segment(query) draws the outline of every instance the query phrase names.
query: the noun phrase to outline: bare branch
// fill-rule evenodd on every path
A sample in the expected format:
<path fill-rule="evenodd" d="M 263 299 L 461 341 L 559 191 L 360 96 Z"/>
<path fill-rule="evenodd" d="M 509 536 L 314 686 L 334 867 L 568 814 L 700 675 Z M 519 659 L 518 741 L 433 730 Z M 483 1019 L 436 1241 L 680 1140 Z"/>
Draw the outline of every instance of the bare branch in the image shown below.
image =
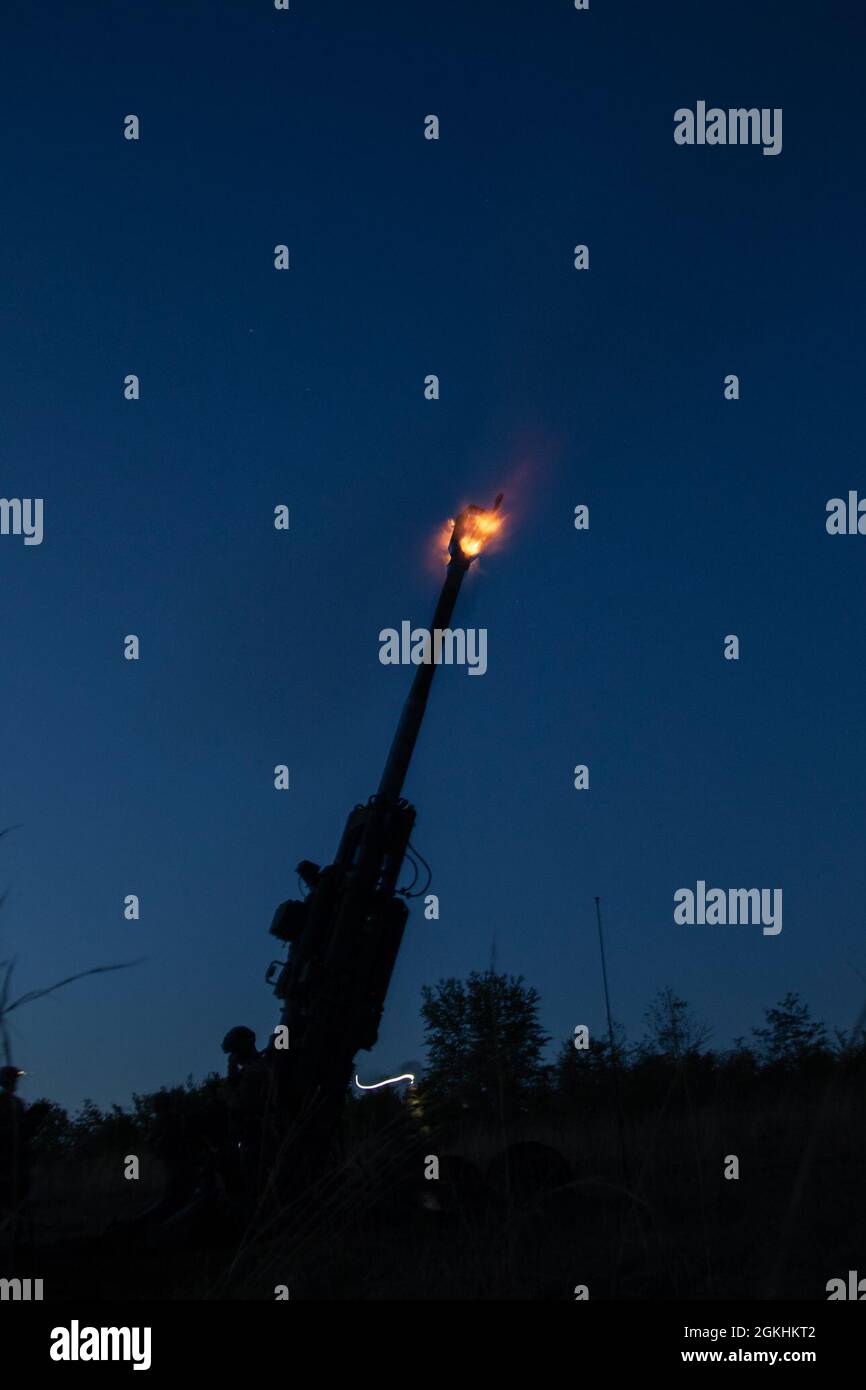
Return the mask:
<path fill-rule="evenodd" d="M 5 1017 L 6 1009 L 6 1003 L 9 993 L 14 964 L 14 960 L 5 961 L 1 964 L 6 967 L 0 992 L 0 1036 L 2 1040 L 5 1061 L 5 1065 L 12 1065 L 11 1041 Z"/>
<path fill-rule="evenodd" d="M 8 981 L 11 974 L 12 965 L 10 964 L 4 984 L 3 1002 L 0 1002 L 0 1019 L 21 1005 L 46 996 L 69 984 L 85 977 L 132 967 L 142 962 L 146 958 L 139 958 L 133 961 L 97 967 L 86 970 L 65 978 L 46 988 L 30 991 L 24 994 L 7 1006 L 4 1002 L 8 992 Z"/>
<path fill-rule="evenodd" d="M 15 962 L 14 958 L 11 960 L 2 962 L 2 965 L 6 967 L 5 973 L 0 991 L 0 1017 L 6 1012 L 6 1002 L 8 998 L 11 984 L 11 980 Z"/>

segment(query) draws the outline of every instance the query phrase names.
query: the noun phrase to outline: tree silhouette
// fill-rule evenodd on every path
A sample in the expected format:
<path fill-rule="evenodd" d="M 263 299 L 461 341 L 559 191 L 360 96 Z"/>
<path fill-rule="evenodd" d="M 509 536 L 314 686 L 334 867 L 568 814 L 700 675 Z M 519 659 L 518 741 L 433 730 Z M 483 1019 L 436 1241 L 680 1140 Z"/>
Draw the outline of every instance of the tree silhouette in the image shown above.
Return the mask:
<path fill-rule="evenodd" d="M 541 1060 L 548 1039 L 538 1021 L 539 994 L 521 978 L 489 971 L 471 973 L 465 982 L 452 977 L 422 989 L 422 1016 L 425 1022 L 428 1063 L 423 1084 L 424 1098 L 444 1113 L 464 1111 L 508 1118 L 519 1112 L 547 1085 L 548 1069 Z"/>
<path fill-rule="evenodd" d="M 669 986 L 658 991 L 650 1003 L 644 1016 L 648 1028 L 639 1049 L 644 1055 L 659 1056 L 675 1061 L 681 1061 L 691 1054 L 699 1052 L 710 1035 L 710 1029 L 695 1018 L 686 1001 L 678 997 Z"/>
<path fill-rule="evenodd" d="M 752 1029 L 753 1034 L 759 1041 L 763 1059 L 769 1065 L 792 1067 L 801 1062 L 826 1056 L 830 1051 L 824 1024 L 811 1018 L 808 1005 L 800 1001 L 798 993 L 788 992 L 778 1005 L 765 1011 L 767 1022 L 767 1027 Z"/>

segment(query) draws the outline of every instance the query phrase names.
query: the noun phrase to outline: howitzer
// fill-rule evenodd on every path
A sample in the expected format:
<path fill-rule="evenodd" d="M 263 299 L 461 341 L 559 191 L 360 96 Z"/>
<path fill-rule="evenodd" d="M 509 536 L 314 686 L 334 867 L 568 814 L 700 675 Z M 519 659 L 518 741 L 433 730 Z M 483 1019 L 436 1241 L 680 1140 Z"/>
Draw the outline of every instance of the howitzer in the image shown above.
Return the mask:
<path fill-rule="evenodd" d="M 356 1052 L 373 1048 L 408 915 L 407 902 L 396 886 L 415 821 L 416 810 L 401 794 L 437 665 L 434 658 L 418 667 L 397 728 L 377 792 L 350 812 L 333 863 L 324 868 L 303 860 L 297 870 L 310 891 L 305 899 L 284 902 L 277 910 L 269 931 L 290 947 L 286 963 L 273 962 L 267 976 L 282 1003 L 281 1022 L 288 1031 L 288 1047 L 270 1049 L 277 1079 L 277 1104 L 283 1121 L 298 1124 L 305 1157 L 320 1160 L 337 1127 Z M 447 630 L 462 582 L 474 558 L 501 524 L 499 494 L 491 511 L 469 506 L 456 520 L 450 539 L 448 567 L 429 633 Z"/>

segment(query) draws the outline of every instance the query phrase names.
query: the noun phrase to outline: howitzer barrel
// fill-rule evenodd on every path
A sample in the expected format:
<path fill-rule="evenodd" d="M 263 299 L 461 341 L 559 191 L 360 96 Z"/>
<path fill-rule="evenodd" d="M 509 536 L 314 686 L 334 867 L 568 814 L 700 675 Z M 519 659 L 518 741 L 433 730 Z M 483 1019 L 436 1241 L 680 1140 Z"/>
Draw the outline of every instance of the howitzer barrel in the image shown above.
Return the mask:
<path fill-rule="evenodd" d="M 399 799 L 423 719 L 436 667 L 431 653 L 431 663 L 419 665 L 403 708 L 397 729 L 394 736 L 378 790 L 378 796 Z M 434 632 L 446 629 L 449 625 L 462 581 L 469 567 L 470 561 L 461 555 L 452 555 L 431 625 L 431 644 Z"/>
<path fill-rule="evenodd" d="M 450 558 L 446 575 L 430 627 L 431 661 L 419 666 L 403 708 L 378 790 L 378 797 L 398 799 L 400 795 L 424 715 L 436 667 L 434 634 L 448 628 L 462 581 L 485 540 L 498 529 L 502 519 L 496 516 L 504 496 L 500 493 L 496 498 L 491 512 L 475 506 L 468 506 L 455 521 L 449 545 Z"/>

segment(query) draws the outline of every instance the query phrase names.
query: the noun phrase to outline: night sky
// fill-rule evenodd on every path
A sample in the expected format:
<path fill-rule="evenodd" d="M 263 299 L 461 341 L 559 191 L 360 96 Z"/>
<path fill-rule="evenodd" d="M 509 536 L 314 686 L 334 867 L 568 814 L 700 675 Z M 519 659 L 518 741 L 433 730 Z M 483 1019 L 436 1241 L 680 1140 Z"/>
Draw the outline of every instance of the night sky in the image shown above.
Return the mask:
<path fill-rule="evenodd" d="M 222 1033 L 244 1021 L 264 1040 L 279 1014 L 263 972 L 280 947 L 266 934 L 276 904 L 296 894 L 295 863 L 331 861 L 349 808 L 374 791 L 413 669 L 379 664 L 379 629 L 429 622 L 441 574 L 429 558 L 431 536 L 458 506 L 506 491 L 507 537 L 468 577 L 454 621 L 488 630 L 488 673 L 441 669 L 406 788 L 442 907 L 438 923 L 414 906 L 374 1053 L 358 1055 L 362 1081 L 423 1058 L 420 986 L 494 963 L 539 988 L 544 1026 L 557 1040 L 605 1024 L 593 897 L 602 896 L 614 1012 L 636 1040 L 652 993 L 671 984 L 727 1047 L 788 990 L 798 990 L 827 1023 L 850 1028 L 866 992 L 863 590 L 866 538 L 826 534 L 826 501 L 866 487 L 862 440 L 863 12 L 849 3 L 607 4 L 577 13 L 569 0 L 313 3 L 84 3 L 5 6 L 2 22 L 2 496 L 44 498 L 43 545 L 1 535 L 3 768 L 0 825 L 21 825 L 0 842 L 0 957 L 16 956 L 17 992 L 102 964 L 145 957 L 135 969 L 85 980 L 12 1016 L 24 1097 L 107 1103 L 223 1067 Z M 673 111 L 697 104 L 783 108 L 783 151 L 676 146 Z M 784 928 L 675 925 L 673 893 L 701 879 L 709 886 L 782 888 Z M 123 920 L 127 893 L 141 895 L 141 922 Z M 275 764 L 290 766 L 290 791 L 273 790 Z M 573 789 L 575 764 L 590 765 L 590 790 Z M 589 245 L 590 271 L 573 269 L 575 244 Z M 124 400 L 126 374 L 140 375 L 141 400 Z M 290 531 L 274 531 L 273 508 L 290 507 Z M 739 374 L 741 399 L 723 399 L 726 374 Z M 123 660 L 128 633 L 140 636 L 141 660 Z M 441 400 L 424 400 L 427 374 L 440 375 Z M 273 269 L 278 243 L 290 246 L 290 271 Z M 740 636 L 740 661 L 722 657 L 729 633 Z M 141 121 L 140 141 L 123 139 L 128 113 Z M 442 122 L 438 142 L 422 135 L 429 113 Z M 591 508 L 588 532 L 572 524 L 579 503 Z"/>

